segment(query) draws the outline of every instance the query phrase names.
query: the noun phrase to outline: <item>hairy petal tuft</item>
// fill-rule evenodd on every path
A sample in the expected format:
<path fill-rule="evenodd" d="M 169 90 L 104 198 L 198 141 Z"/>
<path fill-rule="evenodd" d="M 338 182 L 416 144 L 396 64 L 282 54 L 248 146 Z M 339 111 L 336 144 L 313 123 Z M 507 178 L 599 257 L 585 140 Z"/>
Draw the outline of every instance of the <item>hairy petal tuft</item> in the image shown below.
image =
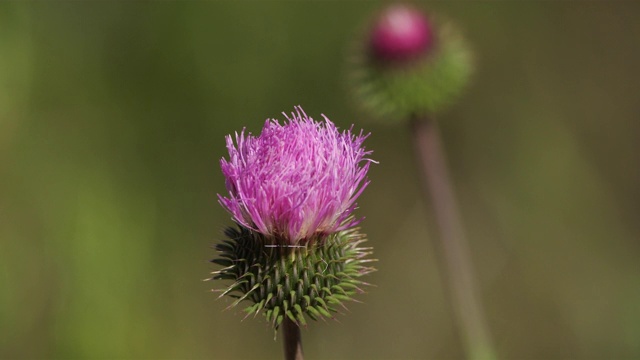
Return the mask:
<path fill-rule="evenodd" d="M 305 114 L 299 105 L 289 117 L 285 113 L 286 121 L 282 126 L 276 118 L 267 120 L 259 136 L 242 133 L 225 137 L 230 158 L 221 160 L 221 168 L 226 179 L 227 197 L 218 194 L 220 204 L 230 212 L 237 223 L 266 235 L 285 240 L 291 244 L 303 243 L 319 234 L 329 234 L 355 226 L 362 220 L 352 217 L 357 198 L 369 183 L 366 176 L 371 160 L 367 157 L 371 152 L 364 148 L 363 143 L 369 134 L 352 134 L 351 129 L 340 132 L 330 120 L 322 114 L 324 121 L 316 122 Z"/>

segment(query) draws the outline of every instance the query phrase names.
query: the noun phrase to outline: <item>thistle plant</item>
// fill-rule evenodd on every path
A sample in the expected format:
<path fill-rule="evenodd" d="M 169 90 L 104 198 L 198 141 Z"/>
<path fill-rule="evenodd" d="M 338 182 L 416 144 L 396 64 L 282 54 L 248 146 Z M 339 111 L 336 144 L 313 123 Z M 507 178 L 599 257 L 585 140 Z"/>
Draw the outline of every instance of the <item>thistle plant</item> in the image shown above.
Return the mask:
<path fill-rule="evenodd" d="M 296 107 L 283 125 L 276 119 L 267 120 L 259 137 L 243 131 L 225 139 L 230 157 L 220 162 L 228 195 L 218 195 L 220 204 L 231 214 L 236 226 L 227 228 L 225 232 L 226 239 L 216 246 L 220 256 L 211 261 L 223 267 L 214 273 L 212 279 L 229 280 L 230 285 L 216 291 L 235 299 L 228 308 L 232 308 L 244 302 L 249 303 L 244 309 L 247 317 L 262 314 L 275 330 L 284 327 L 285 354 L 287 359 L 302 359 L 299 326 L 305 326 L 308 318 L 315 320 L 334 317 L 367 284 L 359 278 L 375 269 L 367 265 L 372 250 L 361 245 L 366 239 L 357 226 L 363 220 L 352 214 L 357 207 L 356 200 L 369 183 L 366 174 L 372 161 L 368 156 L 372 153 L 364 148 L 363 143 L 367 136 L 362 131 L 357 135 L 348 130 L 340 132 L 334 124 L 323 115 L 325 121 L 317 122 L 305 114 L 301 107 Z"/>
<path fill-rule="evenodd" d="M 395 4 L 382 10 L 374 19 L 369 30 L 359 41 L 351 64 L 352 68 L 351 85 L 360 105 L 376 118 L 392 123 L 404 123 L 410 126 L 419 167 L 423 176 L 422 186 L 433 206 L 437 225 L 440 233 L 438 249 L 452 307 L 461 337 L 469 357 L 476 359 L 491 359 L 496 357 L 474 279 L 470 253 L 458 211 L 452 184 L 450 180 L 435 116 L 456 100 L 468 82 L 473 68 L 471 51 L 455 25 L 434 16 L 428 16 L 418 9 L 407 5 Z"/>

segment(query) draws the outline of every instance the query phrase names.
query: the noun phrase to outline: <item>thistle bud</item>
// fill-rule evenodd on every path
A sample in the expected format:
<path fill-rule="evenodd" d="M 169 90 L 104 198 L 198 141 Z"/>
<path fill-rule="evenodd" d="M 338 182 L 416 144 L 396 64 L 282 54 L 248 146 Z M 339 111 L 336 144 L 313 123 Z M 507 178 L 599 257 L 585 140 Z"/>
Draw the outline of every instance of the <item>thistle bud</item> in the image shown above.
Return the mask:
<path fill-rule="evenodd" d="M 405 121 L 415 116 L 431 115 L 441 111 L 449 105 L 458 97 L 469 81 L 473 66 L 472 55 L 465 40 L 455 26 L 450 22 L 425 14 L 416 8 L 405 5 L 396 4 L 382 10 L 373 20 L 366 33 L 360 36 L 353 49 L 350 75 L 350 85 L 359 104 L 374 117 L 386 121 Z"/>

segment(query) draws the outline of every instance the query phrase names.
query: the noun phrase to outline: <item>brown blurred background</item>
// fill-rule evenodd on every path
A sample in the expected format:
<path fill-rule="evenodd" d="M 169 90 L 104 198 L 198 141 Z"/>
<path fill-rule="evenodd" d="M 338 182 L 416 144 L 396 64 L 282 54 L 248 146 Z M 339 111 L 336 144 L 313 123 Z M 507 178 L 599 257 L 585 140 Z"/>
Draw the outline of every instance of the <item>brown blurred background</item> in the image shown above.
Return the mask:
<path fill-rule="evenodd" d="M 267 117 L 277 117 L 300 103 L 311 116 L 325 114 L 343 128 L 353 124 L 372 133 L 366 144 L 381 163 L 370 170 L 371 185 L 360 199 L 358 214 L 368 217 L 362 225 L 380 261 L 369 282 L 377 284 L 337 322 L 313 323 L 302 334 L 308 359 L 450 359 L 463 357 L 435 259 L 433 216 L 429 204 L 422 201 L 407 129 L 370 122 L 347 95 L 345 56 L 355 33 L 382 2 L 155 2 L 5 1 L 0 3 L 0 358 L 125 358 L 280 359 L 281 346 L 263 319 L 246 320 L 235 310 L 223 312 L 228 302 L 207 291 L 215 284 L 200 281 L 216 268 L 207 262 L 230 217 L 217 203 L 215 193 L 225 191 L 217 160 L 225 155 L 224 136 L 245 126 L 256 133 Z M 640 69 L 640 2 L 469 2 L 423 2 L 424 7 L 453 19 L 463 28 L 477 55 L 475 80 L 457 106 L 439 117 L 490 327 L 501 359 L 640 358 Z"/>

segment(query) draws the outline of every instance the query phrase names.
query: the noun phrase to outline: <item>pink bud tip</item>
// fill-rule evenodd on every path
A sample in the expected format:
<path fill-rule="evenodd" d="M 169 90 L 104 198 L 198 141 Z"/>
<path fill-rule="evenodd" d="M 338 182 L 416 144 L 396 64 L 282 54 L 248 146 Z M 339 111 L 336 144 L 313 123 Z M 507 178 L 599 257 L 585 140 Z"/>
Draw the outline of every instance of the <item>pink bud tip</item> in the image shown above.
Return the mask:
<path fill-rule="evenodd" d="M 403 5 L 393 5 L 382 12 L 379 16 L 374 26 L 371 41 L 371 45 L 374 55 L 385 60 L 407 60 L 416 57 L 429 51 L 433 42 L 433 33 L 431 25 L 423 13 L 413 8 Z"/>

